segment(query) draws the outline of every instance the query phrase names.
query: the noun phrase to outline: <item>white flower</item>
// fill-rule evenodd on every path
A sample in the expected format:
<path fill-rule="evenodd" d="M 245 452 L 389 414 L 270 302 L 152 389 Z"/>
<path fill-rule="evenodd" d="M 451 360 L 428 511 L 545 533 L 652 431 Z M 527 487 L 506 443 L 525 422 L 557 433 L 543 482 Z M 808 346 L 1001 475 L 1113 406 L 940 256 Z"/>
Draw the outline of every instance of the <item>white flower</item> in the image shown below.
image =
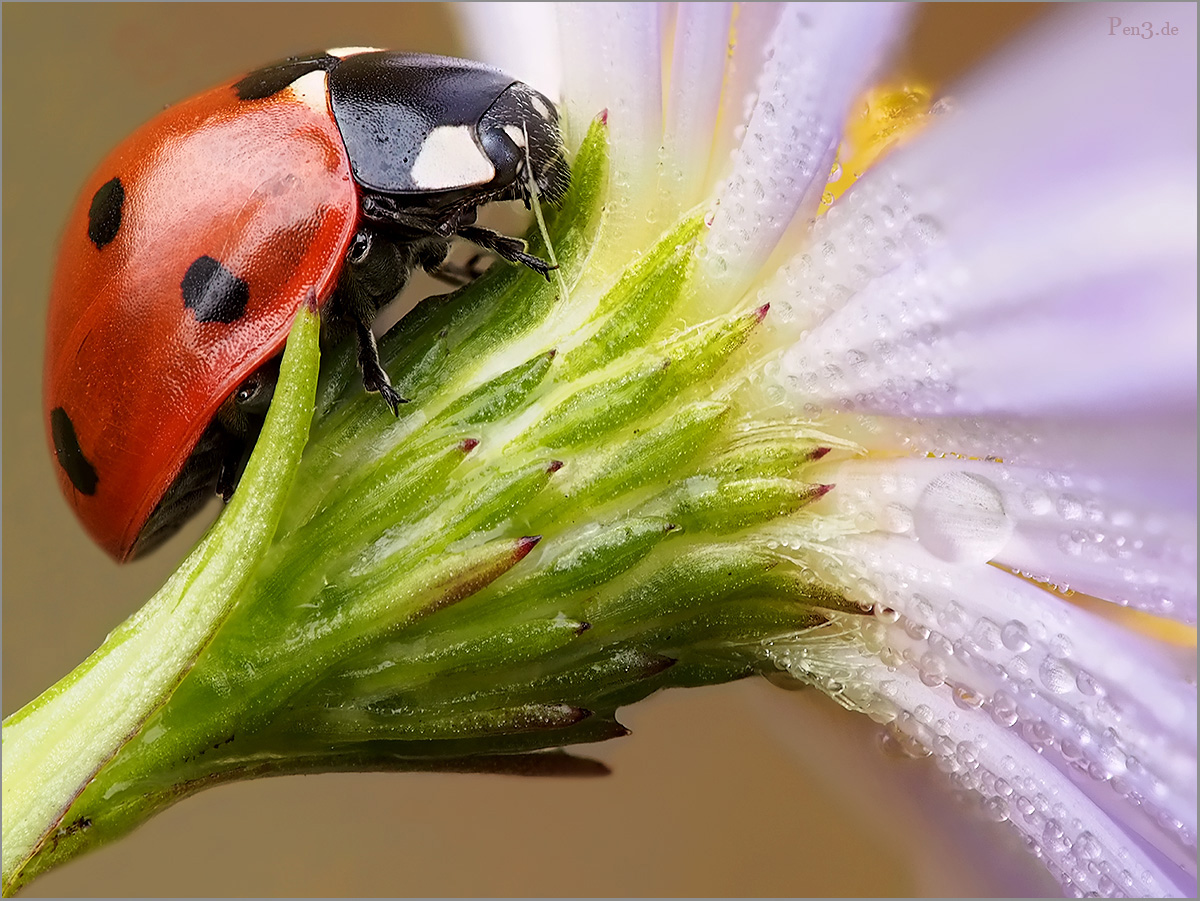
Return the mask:
<path fill-rule="evenodd" d="M 1175 647 L 1070 596 L 1068 589 L 1194 627 L 1196 618 L 1196 10 L 1190 6 L 1075 9 L 955 92 L 955 108 L 874 168 L 824 215 L 812 222 L 850 107 L 901 30 L 905 10 L 886 5 L 752 4 L 721 4 L 597 4 L 565 7 L 556 22 L 545 4 L 468 4 L 478 54 L 547 90 L 558 75 L 575 140 L 595 113 L 607 108 L 617 186 L 610 213 L 626 256 L 697 202 L 710 208 L 703 302 L 722 308 L 769 301 L 778 355 L 765 354 L 760 383 L 766 404 L 780 404 L 861 448 L 859 457 L 825 464 L 819 480 L 838 486 L 821 503 L 820 527 L 802 536 L 780 529 L 774 539 L 822 577 L 876 608 L 874 618 L 846 617 L 763 650 L 780 668 L 886 725 L 898 746 L 934 761 L 994 819 L 1009 821 L 1070 893 L 1194 895 L 1196 874 L 1196 697 L 1194 631 Z M 1178 36 L 1133 37 L 1113 32 L 1111 18 L 1178 25 Z"/>

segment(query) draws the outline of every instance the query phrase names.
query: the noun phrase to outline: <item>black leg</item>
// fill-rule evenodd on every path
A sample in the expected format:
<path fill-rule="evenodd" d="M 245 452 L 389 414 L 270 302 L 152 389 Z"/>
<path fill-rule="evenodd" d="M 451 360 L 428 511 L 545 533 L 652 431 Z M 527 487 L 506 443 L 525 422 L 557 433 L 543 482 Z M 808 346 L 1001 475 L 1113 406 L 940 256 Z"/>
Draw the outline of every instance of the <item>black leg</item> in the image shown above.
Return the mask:
<path fill-rule="evenodd" d="M 493 252 L 507 260 L 525 265 L 550 281 L 549 272 L 557 268 L 535 256 L 526 253 L 524 242 L 478 226 L 464 226 L 456 233 L 478 246 Z"/>
<path fill-rule="evenodd" d="M 486 266 L 481 264 L 484 259 L 484 254 L 476 253 L 464 263 L 460 264 L 446 262 L 432 270 L 428 270 L 431 276 L 445 283 L 458 287 L 472 283 L 486 271 Z"/>
<path fill-rule="evenodd" d="M 359 349 L 358 360 L 362 371 L 364 387 L 370 392 L 378 392 L 391 409 L 394 415 L 398 416 L 399 405 L 409 402 L 392 387 L 389 377 L 382 367 L 379 357 L 376 342 L 369 325 L 357 320 L 355 326 Z"/>
<path fill-rule="evenodd" d="M 232 439 L 227 447 L 222 462 L 216 485 L 216 492 L 221 498 L 224 503 L 228 503 L 234 492 L 248 461 L 250 450 L 253 444 L 247 447 L 241 442 Z"/>

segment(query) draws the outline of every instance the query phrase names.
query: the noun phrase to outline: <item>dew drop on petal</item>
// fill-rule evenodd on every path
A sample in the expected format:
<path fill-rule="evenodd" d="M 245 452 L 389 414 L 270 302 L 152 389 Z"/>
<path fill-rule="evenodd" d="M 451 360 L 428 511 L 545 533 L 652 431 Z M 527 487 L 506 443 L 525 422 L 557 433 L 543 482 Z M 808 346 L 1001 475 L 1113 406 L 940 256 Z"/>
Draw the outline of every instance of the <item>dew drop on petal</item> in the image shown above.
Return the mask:
<path fill-rule="evenodd" d="M 1009 541 L 1015 526 L 1004 510 L 1001 494 L 989 481 L 977 475 L 959 471 L 944 474 L 930 483 L 918 499 L 914 512 L 914 531 L 923 547 L 940 559 L 952 563 L 984 563 L 995 557 Z"/>
<path fill-rule="evenodd" d="M 1039 670 L 1039 674 L 1044 685 L 1052 694 L 1065 694 L 1075 688 L 1075 680 L 1067 666 L 1060 660 L 1053 657 L 1046 657 L 1042 662 Z"/>
<path fill-rule="evenodd" d="M 984 814 L 991 820 L 995 822 L 1002 822 L 1008 819 L 1009 814 L 1007 801 L 998 797 L 994 797 L 986 799 L 983 804 Z"/>
<path fill-rule="evenodd" d="M 1030 649 L 1031 645 L 1026 627 L 1019 620 L 1011 620 L 1001 628 L 1000 636 L 1003 643 L 1006 648 L 1017 653 L 1022 653 Z"/>
<path fill-rule="evenodd" d="M 994 719 L 1002 726 L 1009 727 L 1015 724 L 1018 719 L 1017 701 L 1004 691 L 997 691 L 991 701 L 991 712 Z"/>

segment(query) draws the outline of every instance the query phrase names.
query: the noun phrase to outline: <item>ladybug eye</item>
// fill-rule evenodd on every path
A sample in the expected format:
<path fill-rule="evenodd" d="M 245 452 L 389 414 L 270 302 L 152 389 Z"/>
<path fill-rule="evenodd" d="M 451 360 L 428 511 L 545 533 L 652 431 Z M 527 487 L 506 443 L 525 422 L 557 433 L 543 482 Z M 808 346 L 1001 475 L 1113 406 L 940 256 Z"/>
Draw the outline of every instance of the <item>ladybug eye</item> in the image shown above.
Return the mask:
<path fill-rule="evenodd" d="M 369 231 L 363 230 L 356 232 L 351 242 L 346 254 L 346 259 L 349 264 L 358 264 L 365 260 L 371 249 L 371 236 Z"/>
<path fill-rule="evenodd" d="M 233 402 L 243 413 L 256 416 L 265 415 L 273 395 L 275 380 L 268 374 L 260 370 L 249 377 L 238 387 L 233 396 Z"/>

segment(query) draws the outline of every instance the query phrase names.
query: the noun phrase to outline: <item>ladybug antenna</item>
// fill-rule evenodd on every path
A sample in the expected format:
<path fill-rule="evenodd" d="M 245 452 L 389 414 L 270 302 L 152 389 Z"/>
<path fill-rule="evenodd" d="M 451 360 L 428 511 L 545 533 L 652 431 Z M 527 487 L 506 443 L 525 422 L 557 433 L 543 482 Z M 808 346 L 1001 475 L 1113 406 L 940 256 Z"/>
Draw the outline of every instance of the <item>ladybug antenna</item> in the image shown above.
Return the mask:
<path fill-rule="evenodd" d="M 562 300 L 569 301 L 569 292 L 555 253 L 552 244 L 542 211 L 539 192 L 534 173 L 533 163 L 529 149 L 530 145 L 527 124 L 524 120 L 522 126 L 524 140 L 526 195 L 532 202 L 532 208 L 538 225 L 539 231 L 546 247 L 548 256 L 557 281 Z"/>

